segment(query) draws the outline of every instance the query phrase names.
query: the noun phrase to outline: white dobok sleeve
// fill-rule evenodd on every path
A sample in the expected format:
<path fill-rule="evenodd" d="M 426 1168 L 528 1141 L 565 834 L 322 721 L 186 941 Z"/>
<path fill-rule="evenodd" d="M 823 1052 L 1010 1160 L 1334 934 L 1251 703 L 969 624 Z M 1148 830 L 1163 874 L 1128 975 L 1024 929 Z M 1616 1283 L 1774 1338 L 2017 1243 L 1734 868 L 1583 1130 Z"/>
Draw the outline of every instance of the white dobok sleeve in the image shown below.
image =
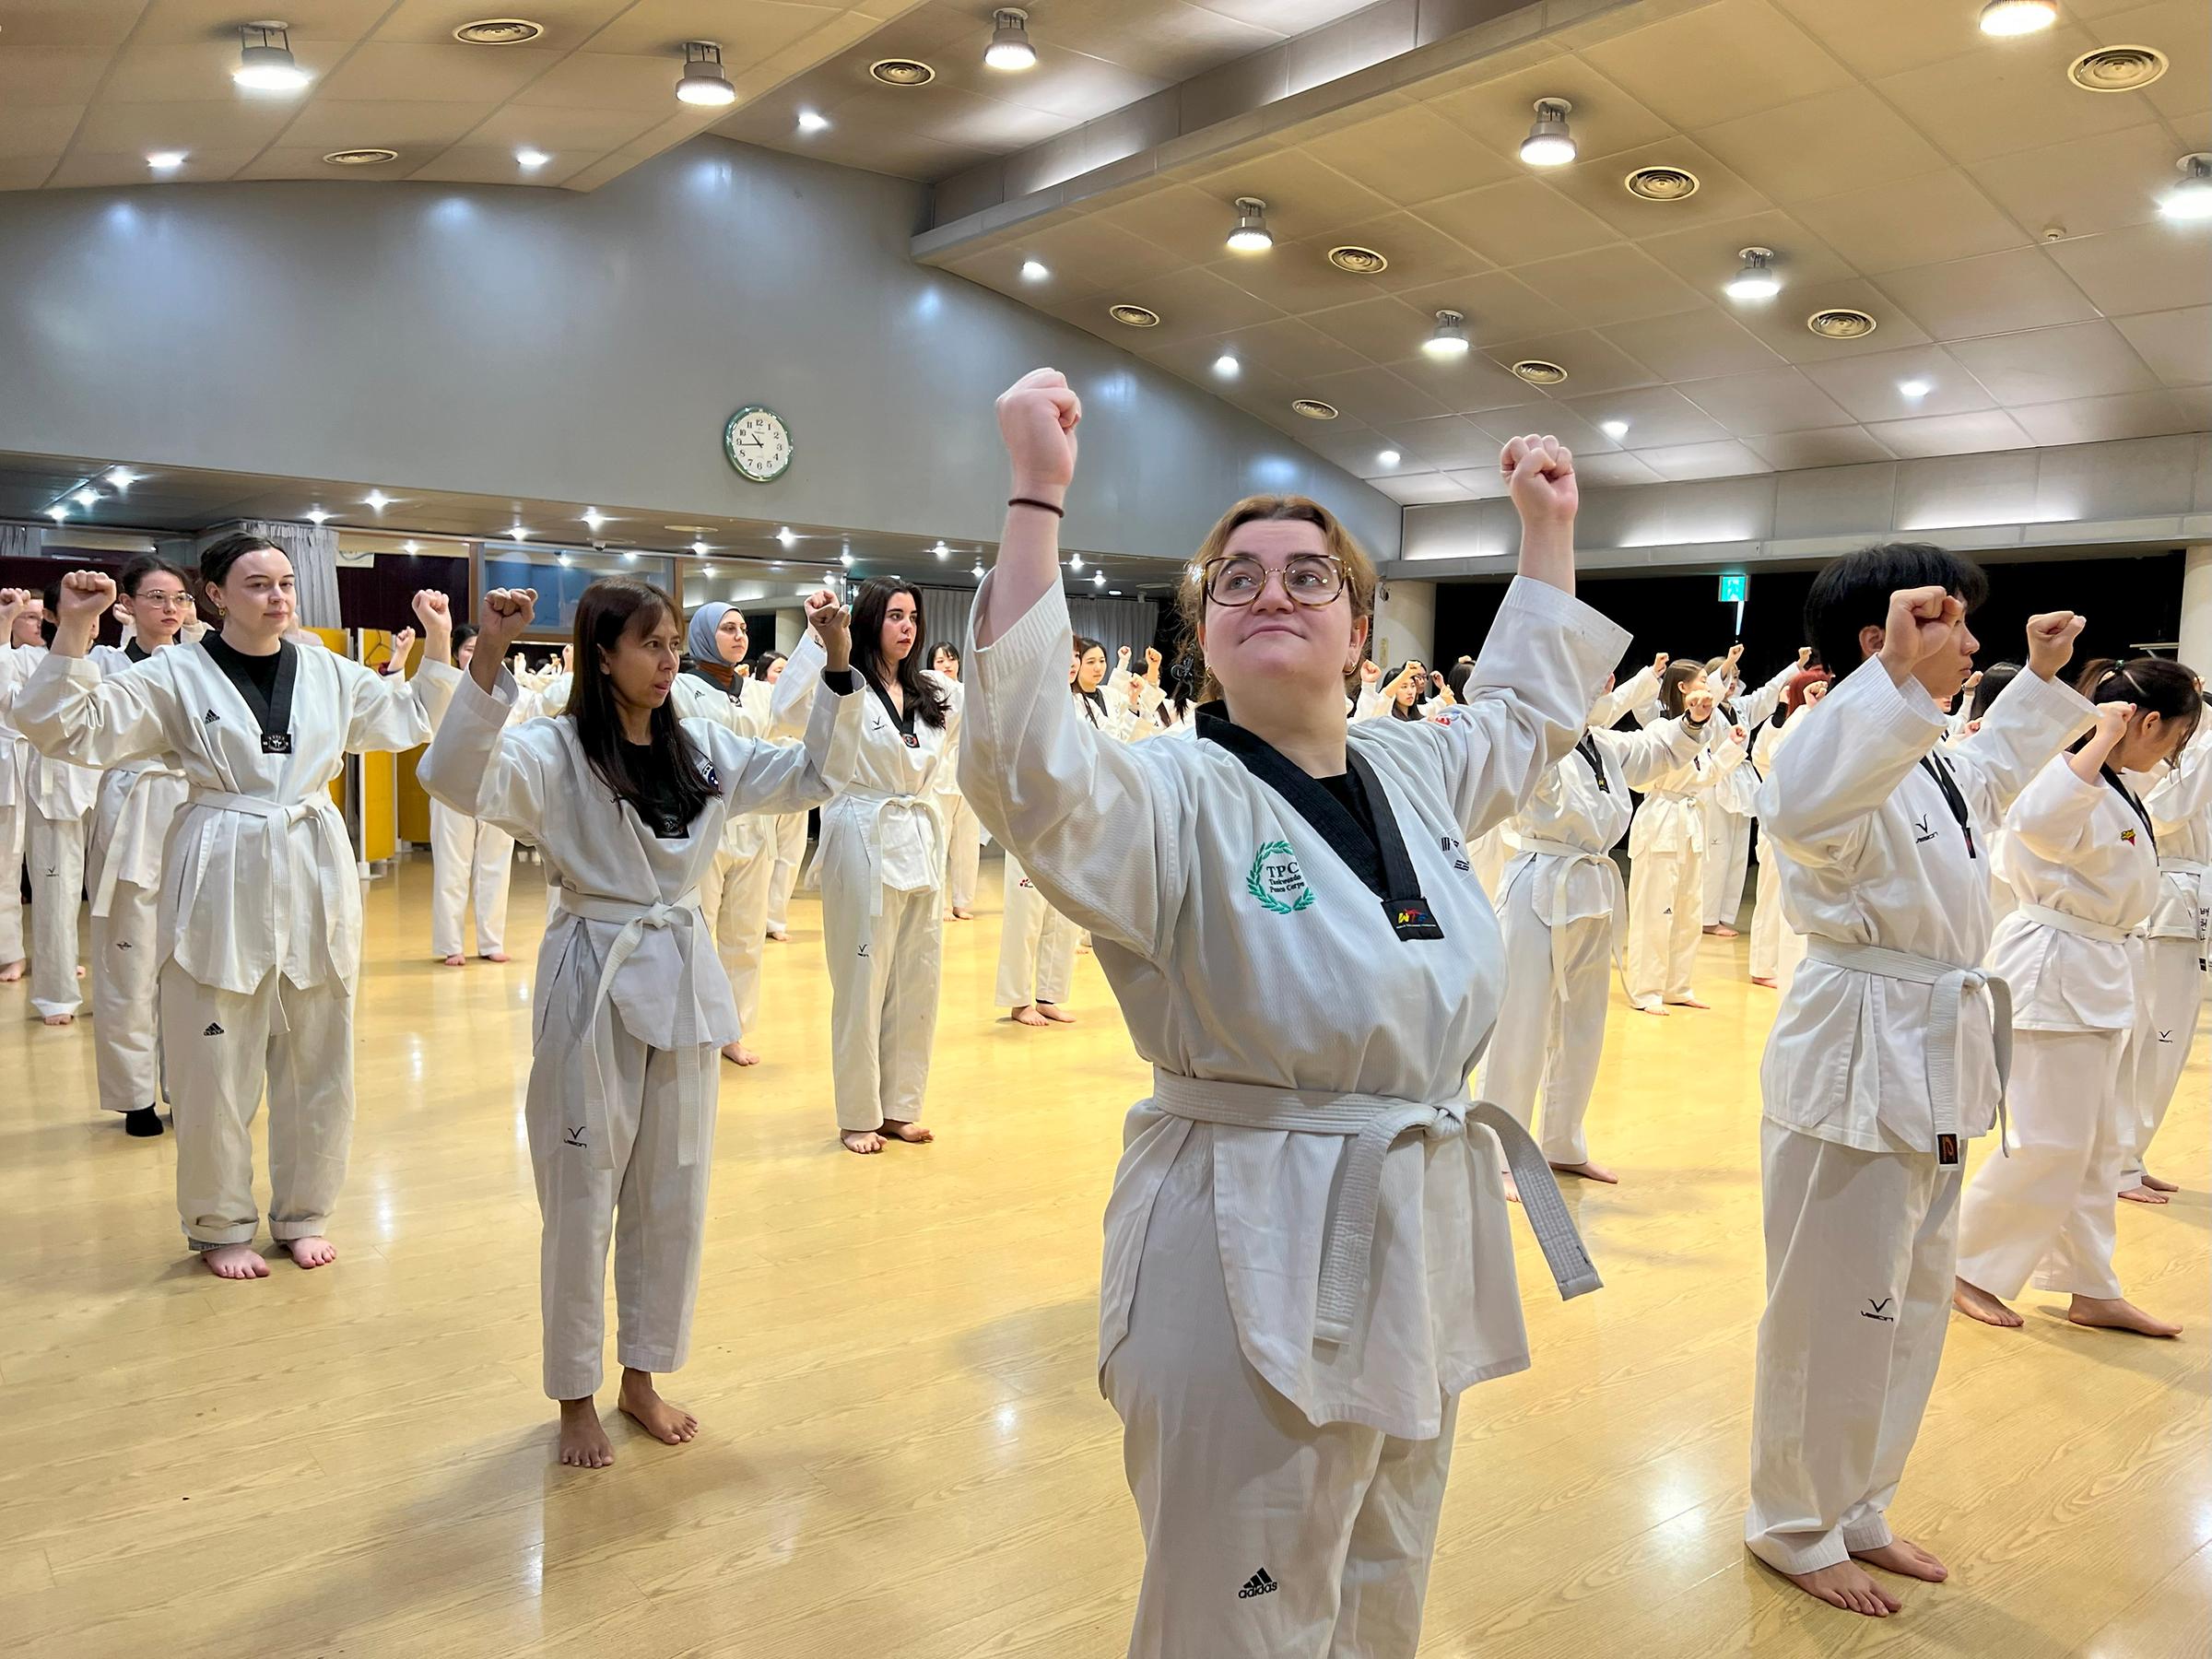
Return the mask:
<path fill-rule="evenodd" d="M 496 690 L 488 692 L 469 676 L 457 689 L 418 767 L 418 780 L 430 796 L 457 812 L 492 825 L 523 841 L 541 845 L 547 801 L 557 795 L 540 751 L 525 741 L 506 741 L 511 713 L 523 693 L 510 672 L 502 668 Z"/>
<path fill-rule="evenodd" d="M 1797 861 L 1809 867 L 1848 862 L 1858 853 L 1870 822 L 1908 774 L 1940 740 L 1944 726 L 1939 708 L 1915 681 L 1898 687 L 1878 659 L 1870 657 L 1815 705 L 1793 716 L 1793 733 L 1759 793 L 1756 810 L 1768 833 Z"/>
<path fill-rule="evenodd" d="M 2150 814 L 2155 832 L 2162 838 L 2177 833 L 2212 809 L 2212 710 L 2208 710 L 2199 720 L 2187 743 L 2173 762 L 2142 797 L 2146 810 Z"/>
<path fill-rule="evenodd" d="M 49 654 L 15 695 L 11 719 L 18 730 L 46 757 L 81 766 L 104 769 L 168 753 L 171 749 L 165 715 L 178 700 L 165 653 L 157 653 L 136 672 L 105 677 L 92 660 Z"/>
<path fill-rule="evenodd" d="M 347 658 L 337 658 L 349 702 L 345 747 L 349 753 L 406 750 L 429 741 L 449 705 L 462 676 L 448 664 L 424 661 L 411 677 L 381 675 Z"/>
<path fill-rule="evenodd" d="M 2018 796 L 2005 820 L 2006 830 L 2025 849 L 2049 864 L 2062 864 L 2090 849 L 2096 839 L 2094 812 L 2105 795 L 2105 783 L 2079 779 L 2069 764 L 2047 762 Z"/>
<path fill-rule="evenodd" d="M 1693 725 L 1679 716 L 1635 732 L 1596 731 L 1596 741 L 1618 760 L 1629 786 L 1640 792 L 1648 791 L 1661 777 L 1694 760 L 1707 740 L 1704 724 Z"/>
<path fill-rule="evenodd" d="M 2095 721 L 2094 705 L 2069 686 L 2023 670 L 1994 699 L 1977 730 L 1947 750 L 1945 757 L 1978 821 L 1994 828 L 2004 823 L 2014 802 L 2059 750 Z"/>

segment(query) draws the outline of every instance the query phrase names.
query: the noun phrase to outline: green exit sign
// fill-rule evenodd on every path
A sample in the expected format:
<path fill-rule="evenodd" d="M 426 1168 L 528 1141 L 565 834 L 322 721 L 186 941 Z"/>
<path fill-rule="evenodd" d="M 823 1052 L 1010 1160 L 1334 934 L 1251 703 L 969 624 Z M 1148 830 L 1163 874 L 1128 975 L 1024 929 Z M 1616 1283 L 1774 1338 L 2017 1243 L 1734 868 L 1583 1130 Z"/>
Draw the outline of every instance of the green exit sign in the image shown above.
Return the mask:
<path fill-rule="evenodd" d="M 1747 599 L 1747 590 L 1748 579 L 1747 573 L 1722 574 L 1719 580 L 1720 584 L 1719 600 L 1724 603 L 1745 603 Z"/>

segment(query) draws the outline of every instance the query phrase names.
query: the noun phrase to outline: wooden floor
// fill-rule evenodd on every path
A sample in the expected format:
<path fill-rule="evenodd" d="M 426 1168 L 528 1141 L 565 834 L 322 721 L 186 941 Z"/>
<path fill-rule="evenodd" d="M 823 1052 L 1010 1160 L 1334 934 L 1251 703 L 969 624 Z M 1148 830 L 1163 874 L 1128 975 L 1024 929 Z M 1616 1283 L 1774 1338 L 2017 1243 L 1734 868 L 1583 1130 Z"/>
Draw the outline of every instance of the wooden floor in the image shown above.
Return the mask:
<path fill-rule="evenodd" d="M 1080 960 L 1077 1029 L 1031 1032 L 993 1015 L 997 865 L 985 864 L 986 915 L 951 928 L 930 1113 L 939 1143 L 861 1159 L 836 1149 L 827 1079 L 827 997 L 817 906 L 802 900 L 791 945 L 771 947 L 757 1071 L 724 1070 L 712 1207 L 691 1362 L 668 1389 L 705 1422 L 694 1445 L 665 1449 L 614 1418 L 615 1468 L 561 1470 L 538 1382 L 535 1210 L 520 1112 L 537 918 L 535 870 L 517 867 L 512 966 L 448 971 L 427 959 L 427 859 L 371 889 L 354 1154 L 332 1269 L 218 1284 L 182 1253 L 171 1205 L 173 1140 L 133 1142 L 94 1108 L 89 1030 L 35 1025 L 21 985 L 0 988 L 0 1650 L 47 1656 L 790 1656 L 1110 1655 L 1122 1652 L 1141 1558 L 1112 1417 L 1092 1379 L 1100 1221 L 1126 1106 L 1146 1083 L 1092 960 Z M 2207 1457 L 2207 1071 L 2195 1055 L 2156 1161 L 2189 1189 L 2162 1212 L 2122 1206 L 2120 1265 L 2132 1295 L 2193 1326 L 2171 1345 L 2071 1329 L 2033 1292 L 2024 1332 L 1953 1322 L 1940 1383 L 1895 1519 L 1955 1570 L 1883 1625 L 1814 1606 L 1750 1563 L 1741 1548 L 1753 1327 L 1760 1306 L 1757 1062 L 1774 1001 L 1743 982 L 1743 944 L 1705 941 L 1701 984 L 1715 1010 L 1653 1020 L 1616 1006 L 1592 1131 L 1626 1183 L 1570 1193 L 1607 1288 L 1562 1306 L 1524 1229 L 1520 1259 L 1536 1365 L 1465 1400 L 1430 1597 L 1424 1656 L 2090 1655 L 2204 1655 L 2212 1621 L 2212 1457 Z"/>

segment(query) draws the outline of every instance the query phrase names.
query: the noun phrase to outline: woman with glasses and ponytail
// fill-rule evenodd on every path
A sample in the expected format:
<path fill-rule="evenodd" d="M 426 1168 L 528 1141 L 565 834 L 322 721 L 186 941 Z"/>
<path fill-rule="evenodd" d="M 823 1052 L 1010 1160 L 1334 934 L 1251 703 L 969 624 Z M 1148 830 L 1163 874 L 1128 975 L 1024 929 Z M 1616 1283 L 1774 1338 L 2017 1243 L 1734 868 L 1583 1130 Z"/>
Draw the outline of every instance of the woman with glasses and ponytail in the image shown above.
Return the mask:
<path fill-rule="evenodd" d="M 1542 1155 L 1507 1112 L 1468 1103 L 1465 1081 L 1497 1024 L 1506 970 L 1497 924 L 1463 844 L 1528 803 L 1546 770 L 1570 752 L 1628 635 L 1573 597 L 1572 457 L 1551 438 L 1515 438 L 1500 461 L 1524 525 L 1520 570 L 1462 706 L 1432 721 L 1347 723 L 1344 688 L 1369 640 L 1377 585 L 1374 565 L 1326 508 L 1297 496 L 1247 499 L 1216 524 L 1184 580 L 1180 606 L 1209 676 L 1193 741 L 1122 743 L 1094 727 L 1063 692 L 1072 631 L 1056 554 L 1081 406 L 1062 374 L 1040 369 L 998 401 L 1015 481 L 998 562 L 976 598 L 961 776 L 979 816 L 1062 912 L 1087 928 L 1155 1086 L 1131 1113 L 1106 1220 L 1100 1384 L 1124 1423 L 1124 1461 L 1147 1546 L 1131 1653 L 1231 1658 L 1337 1653 L 1396 1659 L 1414 1653 L 1461 1392 L 1529 1364 L 1495 1134 L 1501 1138 L 1556 1278 L 1568 1295 L 1597 1286 Z"/>
<path fill-rule="evenodd" d="M 1966 1188 L 1961 1207 L 1955 1307 L 1983 1324 L 2018 1329 L 2024 1322 L 2007 1304 L 2029 1286 L 2070 1294 L 2069 1322 L 2171 1338 L 2182 1328 L 2126 1301 L 2112 1262 L 2119 1182 L 2139 1139 L 2136 1079 L 2145 984 L 2145 932 L 2159 893 L 2159 847 L 2150 814 L 2123 776 L 2171 760 L 2190 736 L 2204 708 L 2195 675 L 2171 659 L 2093 660 L 2077 683 L 2098 711 L 2091 734 L 2045 765 L 2011 806 L 1999 858 L 2018 906 L 1995 931 L 1986 966 L 2011 987 L 2014 1042 L 2007 1156 L 1988 1158 Z"/>

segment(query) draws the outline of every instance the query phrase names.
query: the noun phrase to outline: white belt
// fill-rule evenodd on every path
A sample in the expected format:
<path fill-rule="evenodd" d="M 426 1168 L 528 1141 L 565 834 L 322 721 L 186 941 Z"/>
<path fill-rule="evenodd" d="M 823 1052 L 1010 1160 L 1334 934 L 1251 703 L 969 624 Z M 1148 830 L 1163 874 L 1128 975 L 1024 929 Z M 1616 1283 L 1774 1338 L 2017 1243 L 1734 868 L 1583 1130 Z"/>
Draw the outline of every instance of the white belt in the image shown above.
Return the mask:
<path fill-rule="evenodd" d="M 111 915 L 112 897 L 119 879 L 121 862 L 117 841 L 133 800 L 149 777 L 182 778 L 183 774 L 170 767 L 150 764 L 129 769 L 116 769 L 127 781 L 122 792 L 115 817 L 116 837 L 112 839 L 95 880 L 91 912 L 96 918 Z"/>
<path fill-rule="evenodd" d="M 1565 924 L 1558 914 L 1558 894 L 1569 870 L 1578 863 L 1602 867 L 1609 879 L 1611 896 L 1611 955 L 1617 966 L 1623 962 L 1628 924 L 1619 868 L 1609 853 L 1557 841 L 1524 837 L 1520 839 L 1520 851 L 1564 860 L 1564 866 L 1557 872 L 1550 905 L 1538 907 L 1540 919 L 1552 929 Z M 1554 1002 L 1563 1000 L 1564 980 L 1564 958 L 1556 947 L 1552 953 Z"/>
<path fill-rule="evenodd" d="M 581 918 L 622 924 L 604 960 L 593 992 L 590 1031 L 584 1048 L 583 1105 L 588 1155 L 596 1169 L 617 1168 L 606 1110 L 607 1079 L 613 1069 L 614 1011 L 612 990 L 618 971 L 641 944 L 646 931 L 683 925 L 693 934 L 685 953 L 687 979 L 683 993 L 695 1011 L 699 1003 L 698 970 L 703 923 L 696 888 L 687 890 L 673 901 L 641 905 L 634 901 L 588 896 L 562 888 L 554 889 L 559 907 Z M 688 1168 L 698 1162 L 698 1127 L 703 1115 L 698 1065 L 687 1063 L 677 1065 L 679 1165 Z"/>
<path fill-rule="evenodd" d="M 1984 993 L 1990 1000 L 1993 1046 L 1999 1089 L 1998 1111 L 2004 1124 L 2012 1056 L 2012 1003 L 2008 982 L 1986 971 L 1869 944 L 1853 944 L 1816 935 L 1806 938 L 1808 959 L 1851 971 L 1932 986 L 1925 1071 L 1939 1163 L 1948 1166 L 1962 1162 L 1962 1143 L 1959 1124 L 1958 1077 L 1959 1009 L 1963 995 L 1970 990 Z"/>
<path fill-rule="evenodd" d="M 871 895 L 868 913 L 871 924 L 883 914 L 883 887 L 878 831 L 884 815 L 894 808 L 909 814 L 919 813 L 928 818 L 934 827 L 939 821 L 928 794 L 898 794 L 849 787 L 836 798 L 858 806 L 866 824 L 863 841 L 869 869 Z M 868 935 L 872 941 L 872 924 Z"/>
<path fill-rule="evenodd" d="M 1335 1342 L 1348 1341 L 1371 1259 L 1384 1158 L 1400 1138 L 1417 1131 L 1441 1140 L 1463 1133 L 1471 1122 L 1489 1126 L 1500 1140 L 1536 1238 L 1562 1298 L 1572 1299 L 1602 1285 L 1543 1155 L 1525 1129 L 1500 1106 L 1462 1097 L 1430 1104 L 1373 1096 L 1197 1080 L 1155 1068 L 1152 1104 L 1170 1115 L 1217 1125 L 1341 1135 L 1354 1141 L 1335 1220 L 1324 1245 L 1315 1327 L 1318 1337 Z"/>
<path fill-rule="evenodd" d="M 324 842 L 325 856 L 318 863 L 318 885 L 322 895 L 326 928 L 346 913 L 345 896 L 337 884 L 343 879 L 352 879 L 352 857 L 342 818 L 328 794 L 319 789 L 301 800 L 284 802 L 258 796 L 194 789 L 185 804 L 185 810 L 196 807 L 258 818 L 267 826 L 288 829 L 293 825 L 312 819 Z M 280 971 L 285 960 L 291 931 L 289 879 L 276 883 L 275 890 L 284 895 L 283 913 L 275 918 L 274 955 Z M 358 960 L 337 960 L 334 951 L 332 966 L 349 990 Z M 272 846 L 272 875 L 276 850 Z"/>
<path fill-rule="evenodd" d="M 2018 913 L 2041 925 L 2077 936 L 2107 942 L 2123 942 L 2129 938 L 2142 936 L 2142 928 L 2132 929 L 2095 922 L 2036 904 L 2022 902 L 2016 908 Z"/>

